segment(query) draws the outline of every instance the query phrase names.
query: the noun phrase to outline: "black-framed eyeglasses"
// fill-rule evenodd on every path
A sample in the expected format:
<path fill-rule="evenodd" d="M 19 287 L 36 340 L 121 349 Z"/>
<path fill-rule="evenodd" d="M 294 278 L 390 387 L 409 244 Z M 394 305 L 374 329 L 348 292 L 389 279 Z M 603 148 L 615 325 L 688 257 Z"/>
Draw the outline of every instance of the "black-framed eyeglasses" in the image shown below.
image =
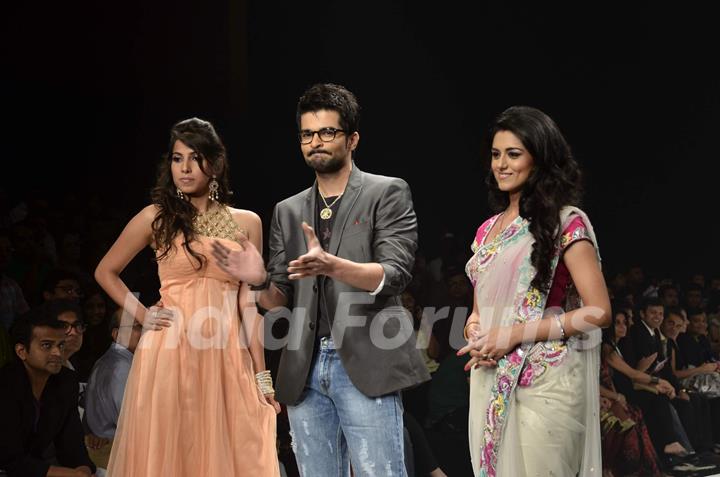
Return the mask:
<path fill-rule="evenodd" d="M 303 130 L 298 133 L 298 136 L 301 144 L 307 144 L 311 143 L 313 139 L 316 133 L 322 142 L 329 142 L 334 140 L 337 133 L 345 133 L 346 131 L 341 129 L 330 127 L 326 127 L 315 131 L 307 130 Z"/>
<path fill-rule="evenodd" d="M 69 334 L 73 327 L 78 334 L 82 334 L 87 328 L 87 324 L 82 321 L 76 321 L 72 323 L 67 322 L 63 321 L 65 332 L 67 334 Z"/>

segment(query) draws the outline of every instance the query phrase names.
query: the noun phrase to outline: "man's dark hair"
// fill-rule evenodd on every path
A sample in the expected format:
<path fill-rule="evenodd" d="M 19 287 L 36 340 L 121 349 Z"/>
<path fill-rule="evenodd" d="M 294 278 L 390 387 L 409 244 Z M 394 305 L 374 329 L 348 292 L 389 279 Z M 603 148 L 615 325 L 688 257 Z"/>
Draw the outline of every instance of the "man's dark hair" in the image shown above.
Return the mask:
<path fill-rule="evenodd" d="M 675 306 L 671 306 L 673 307 L 665 307 L 664 312 L 664 317 L 666 318 L 671 315 L 679 316 L 680 317 L 684 319 L 683 310 L 681 307 Z"/>
<path fill-rule="evenodd" d="M 642 311 L 647 311 L 648 308 L 651 307 L 663 306 L 663 304 L 659 298 L 655 297 L 646 297 L 642 302 L 640 309 Z"/>
<path fill-rule="evenodd" d="M 53 293 L 60 281 L 65 280 L 74 280 L 79 283 L 80 282 L 76 274 L 67 270 L 55 269 L 49 273 L 47 277 L 43 280 L 42 287 L 42 292 L 46 292 Z"/>
<path fill-rule="evenodd" d="M 694 283 L 689 283 L 686 287 L 686 293 L 692 291 L 696 291 L 701 293 L 702 295 L 704 290 L 702 286 L 698 284 Z"/>
<path fill-rule="evenodd" d="M 66 329 L 66 324 L 58 320 L 58 316 L 67 311 L 75 311 L 79 314 L 79 308 L 74 303 L 70 303 L 65 300 L 45 303 L 32 309 L 15 320 L 10 330 L 13 346 L 21 344 L 27 349 L 29 349 L 33 334 L 34 327 L 48 327 L 53 329 L 62 330 Z M 66 304 L 57 302 L 66 302 Z M 64 310 L 58 312 L 57 310 Z"/>
<path fill-rule="evenodd" d="M 688 319 L 695 316 L 705 314 L 705 312 L 702 308 L 696 307 L 695 308 L 691 308 L 687 309 L 687 315 Z"/>
<path fill-rule="evenodd" d="M 665 283 L 665 284 L 660 285 L 658 289 L 658 294 L 660 297 L 664 296 L 666 291 L 668 290 L 672 290 L 679 291 L 677 286 L 673 284 L 669 283 Z"/>
<path fill-rule="evenodd" d="M 340 126 L 345 131 L 348 136 L 359 130 L 360 112 L 360 107 L 354 94 L 341 85 L 329 83 L 320 83 L 312 86 L 304 92 L 297 103 L 296 120 L 298 129 L 300 129 L 300 118 L 304 113 L 322 110 L 327 110 L 336 111 L 340 117 Z"/>

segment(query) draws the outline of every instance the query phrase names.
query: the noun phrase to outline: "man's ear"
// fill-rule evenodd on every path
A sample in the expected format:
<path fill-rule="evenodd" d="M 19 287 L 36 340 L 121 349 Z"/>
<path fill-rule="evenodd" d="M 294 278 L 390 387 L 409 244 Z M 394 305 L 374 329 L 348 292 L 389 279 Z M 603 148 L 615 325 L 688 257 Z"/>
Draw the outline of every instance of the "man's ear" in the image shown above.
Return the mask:
<path fill-rule="evenodd" d="M 21 343 L 17 343 L 16 345 L 15 343 L 15 352 L 18 357 L 22 360 L 24 361 L 27 359 L 27 355 L 28 351 L 25 346 L 25 345 Z"/>
<path fill-rule="evenodd" d="M 350 149 L 353 151 L 356 149 L 359 143 L 360 137 L 359 132 L 355 131 L 349 138 L 350 145 Z"/>

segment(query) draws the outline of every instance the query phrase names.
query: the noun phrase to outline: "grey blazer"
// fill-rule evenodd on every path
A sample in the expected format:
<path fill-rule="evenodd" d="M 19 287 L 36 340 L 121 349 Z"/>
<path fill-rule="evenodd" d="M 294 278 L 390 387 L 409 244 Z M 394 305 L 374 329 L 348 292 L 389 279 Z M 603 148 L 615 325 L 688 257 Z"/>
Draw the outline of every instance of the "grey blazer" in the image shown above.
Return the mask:
<path fill-rule="evenodd" d="M 275 313 L 286 313 L 290 321 L 288 340 L 282 352 L 276 384 L 276 398 L 282 402 L 292 405 L 301 399 L 313 358 L 318 306 L 326 306 L 333 323 L 331 334 L 341 360 L 353 384 L 365 395 L 375 397 L 406 388 L 431 379 L 417 348 L 410 314 L 402 309 L 399 297 L 410 280 L 417 243 L 417 221 L 408 184 L 400 179 L 364 173 L 354 165 L 336 217 L 328 253 L 359 263 L 379 262 L 385 273 L 384 285 L 377 295 L 322 276 L 290 281 L 287 272 L 288 263 L 307 252 L 307 244 L 301 225 L 304 221 L 315 228 L 317 183 L 310 188 L 277 204 L 275 208 L 270 228 L 268 271 L 272 281 L 287 297 L 289 310 L 272 310 L 265 316 L 269 318 Z M 319 303 L 318 287 L 324 287 L 325 303 Z"/>

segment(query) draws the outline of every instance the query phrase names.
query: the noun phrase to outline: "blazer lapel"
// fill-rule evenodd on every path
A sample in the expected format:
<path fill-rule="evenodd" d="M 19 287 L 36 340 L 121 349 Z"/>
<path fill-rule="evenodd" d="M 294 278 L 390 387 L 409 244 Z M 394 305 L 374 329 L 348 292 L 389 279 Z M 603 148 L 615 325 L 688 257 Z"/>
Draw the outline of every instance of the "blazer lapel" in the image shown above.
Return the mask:
<path fill-rule="evenodd" d="M 316 202 L 318 186 L 317 185 L 317 181 L 315 181 L 309 192 L 306 197 L 303 209 L 303 221 L 312 227 L 315 232 L 316 230 Z M 300 233 L 301 233 L 306 246 L 306 252 L 307 250 L 307 240 L 301 228 Z"/>
<path fill-rule="evenodd" d="M 345 228 L 349 215 L 359 196 L 362 186 L 362 174 L 353 161 L 353 167 L 344 193 L 343 198 L 340 202 L 340 206 L 333 227 L 332 234 L 329 246 L 329 253 L 336 255 L 338 251 L 341 237 Z"/>

